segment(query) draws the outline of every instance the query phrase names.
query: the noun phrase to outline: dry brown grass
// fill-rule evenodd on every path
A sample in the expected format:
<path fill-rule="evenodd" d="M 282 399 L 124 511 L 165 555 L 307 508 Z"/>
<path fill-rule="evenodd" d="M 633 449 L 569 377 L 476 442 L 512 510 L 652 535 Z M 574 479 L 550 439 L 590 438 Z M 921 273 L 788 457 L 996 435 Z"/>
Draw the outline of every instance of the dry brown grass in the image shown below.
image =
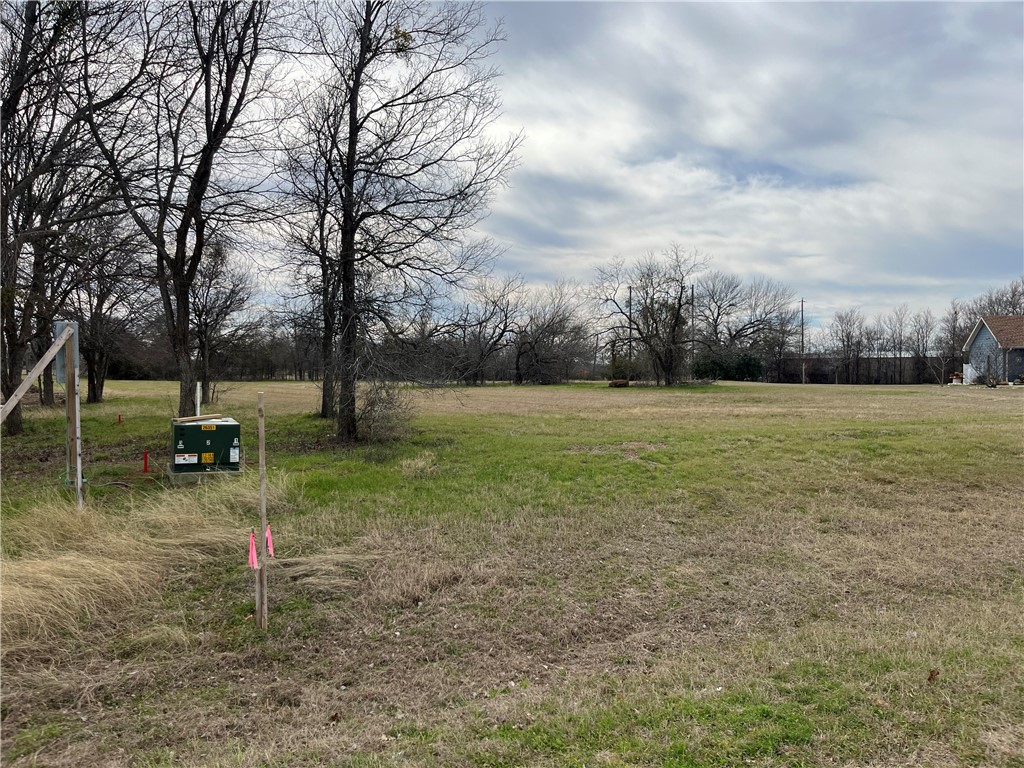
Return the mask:
<path fill-rule="evenodd" d="M 412 459 L 403 459 L 400 464 L 403 475 L 408 478 L 424 478 L 432 476 L 438 472 L 439 468 L 436 456 L 432 451 L 424 451 Z"/>
<path fill-rule="evenodd" d="M 319 387 L 314 382 L 282 382 L 237 382 L 221 385 L 216 403 L 207 412 L 238 410 L 242 408 L 251 408 L 256 399 L 256 394 L 261 391 L 265 393 L 268 415 L 275 409 L 281 413 L 307 413 L 313 411 L 319 401 Z M 150 381 L 129 382 L 109 381 L 105 389 L 105 395 L 109 398 L 119 398 L 121 404 L 128 404 L 133 399 L 156 398 L 168 402 L 168 419 L 177 415 L 178 384 L 174 382 Z"/>
<path fill-rule="evenodd" d="M 352 589 L 359 575 L 370 560 L 367 556 L 354 555 L 350 550 L 339 550 L 297 557 L 277 558 L 271 561 L 268 577 L 276 581 L 283 579 L 295 582 L 304 590 L 317 597 L 337 597 Z"/>
<path fill-rule="evenodd" d="M 1024 390 L 1009 389 L 991 390 L 983 387 L 887 386 L 837 387 L 833 385 L 779 385 L 721 382 L 714 386 L 724 392 L 744 391 L 732 397 L 704 397 L 687 389 L 636 387 L 624 390 L 613 390 L 597 386 L 580 388 L 543 388 L 504 386 L 416 392 L 418 410 L 425 414 L 506 414 L 510 415 L 555 414 L 604 419 L 612 416 L 667 417 L 670 422 L 715 419 L 725 416 L 733 417 L 802 419 L 837 416 L 837 402 L 842 402 L 843 410 L 859 418 L 880 417 L 899 420 L 944 412 L 960 419 L 966 407 L 984 414 L 998 413 L 1016 417 L 1018 423 L 1024 423 Z"/>
<path fill-rule="evenodd" d="M 258 500 L 254 477 L 243 481 L 238 479 L 148 496 L 114 513 L 91 505 L 80 512 L 72 502 L 55 494 L 45 497 L 29 509 L 5 521 L 3 531 L 2 636 L 4 657 L 53 653 L 69 638 L 81 639 L 87 628 L 95 628 L 145 597 L 156 596 L 175 571 L 190 570 L 209 559 L 232 552 L 244 552 L 245 541 L 239 513 L 257 508 Z"/>
<path fill-rule="evenodd" d="M 869 422 L 873 420 L 900 421 L 944 416 L 957 425 L 968 411 L 983 417 L 1000 413 L 1024 428 L 1024 389 L 1008 388 L 912 386 L 896 387 L 875 386 L 837 387 L 830 385 L 787 386 L 721 382 L 715 387 L 726 392 L 743 389 L 744 395 L 706 398 L 690 391 L 648 387 L 614 390 L 599 386 L 580 388 L 547 388 L 500 386 L 442 389 L 402 389 L 402 393 L 412 411 L 429 417 L 451 415 L 564 416 L 597 420 L 625 418 L 669 424 L 717 425 L 724 419 L 760 420 L 777 418 L 790 423 L 847 416 Z M 265 391 L 268 419 L 275 415 L 310 413 L 318 409 L 320 390 L 315 382 L 237 382 L 224 386 L 214 409 L 232 413 L 252 410 L 258 391 Z M 168 418 L 177 414 L 177 384 L 172 382 L 111 382 L 106 386 L 109 396 L 120 398 L 117 410 L 129 416 L 133 397 L 161 399 L 167 403 Z M 842 411 L 837 411 L 837 393 L 842 393 Z M 1019 445 L 1024 456 L 1024 438 Z"/>

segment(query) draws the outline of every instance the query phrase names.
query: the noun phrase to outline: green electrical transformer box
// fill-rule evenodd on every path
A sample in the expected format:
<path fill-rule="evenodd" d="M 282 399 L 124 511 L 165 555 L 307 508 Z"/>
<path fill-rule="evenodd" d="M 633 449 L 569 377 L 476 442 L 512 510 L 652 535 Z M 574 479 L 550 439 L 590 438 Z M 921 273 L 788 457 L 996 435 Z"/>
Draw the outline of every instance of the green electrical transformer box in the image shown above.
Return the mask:
<path fill-rule="evenodd" d="M 172 419 L 172 461 L 169 467 L 172 473 L 230 472 L 240 472 L 240 425 L 235 419 L 217 416 L 204 418 Z"/>

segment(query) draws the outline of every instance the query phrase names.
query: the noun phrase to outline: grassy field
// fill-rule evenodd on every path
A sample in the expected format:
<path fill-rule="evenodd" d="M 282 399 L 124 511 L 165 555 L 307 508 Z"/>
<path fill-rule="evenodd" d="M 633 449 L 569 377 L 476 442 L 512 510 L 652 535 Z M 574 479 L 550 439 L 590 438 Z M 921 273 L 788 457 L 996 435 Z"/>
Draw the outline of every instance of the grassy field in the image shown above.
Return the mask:
<path fill-rule="evenodd" d="M 25 436 L 3 440 L 3 764 L 13 766 L 885 766 L 1024 765 L 1024 388 L 724 385 L 666 390 L 589 385 L 412 392 L 417 414 L 408 438 L 391 445 L 332 450 L 329 425 L 309 415 L 317 399 L 316 387 L 301 384 L 229 385 L 215 410 L 240 420 L 254 466 L 256 392 L 266 391 L 272 522 L 279 557 L 270 570 L 271 628 L 266 634 L 253 627 L 252 574 L 245 566 L 249 530 L 258 520 L 256 473 L 199 487 L 169 488 L 160 474 L 142 475 L 142 452 L 165 464 L 176 385 L 110 382 L 107 402 L 82 413 L 90 503 L 79 514 L 64 489 L 63 412 L 29 411 Z"/>

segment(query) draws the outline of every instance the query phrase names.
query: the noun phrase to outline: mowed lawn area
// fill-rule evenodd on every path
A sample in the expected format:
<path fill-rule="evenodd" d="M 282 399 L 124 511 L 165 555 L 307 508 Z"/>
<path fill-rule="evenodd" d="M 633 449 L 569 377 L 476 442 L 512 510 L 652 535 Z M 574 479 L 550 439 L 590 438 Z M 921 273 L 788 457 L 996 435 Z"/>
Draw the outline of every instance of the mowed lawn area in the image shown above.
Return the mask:
<path fill-rule="evenodd" d="M 334 450 L 330 425 L 316 418 L 317 387 L 300 383 L 228 384 L 214 410 L 241 420 L 249 469 L 243 477 L 172 489 L 161 474 L 142 474 L 142 451 L 150 450 L 151 468 L 167 464 L 177 389 L 175 384 L 110 382 L 107 402 L 82 413 L 89 503 L 80 514 L 64 490 L 63 411 L 28 410 L 26 435 L 3 439 L 3 765 L 9 766 L 1024 766 L 1024 388 L 799 386 L 734 384 L 672 389 L 611 389 L 601 384 L 408 392 L 416 410 L 409 433 L 397 443 Z M 245 566 L 250 528 L 257 525 L 256 391 L 266 391 L 270 518 L 278 557 L 270 568 L 270 630 L 253 627 L 253 572 Z"/>

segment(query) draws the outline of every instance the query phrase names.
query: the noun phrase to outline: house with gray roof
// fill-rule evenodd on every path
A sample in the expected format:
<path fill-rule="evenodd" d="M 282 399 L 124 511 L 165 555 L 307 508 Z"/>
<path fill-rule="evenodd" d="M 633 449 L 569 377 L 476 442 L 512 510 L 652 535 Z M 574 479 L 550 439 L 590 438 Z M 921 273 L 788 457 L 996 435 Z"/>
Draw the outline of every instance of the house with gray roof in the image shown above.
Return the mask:
<path fill-rule="evenodd" d="M 974 382 L 977 377 L 990 373 L 995 373 L 1000 381 L 1012 381 L 1024 375 L 1024 316 L 1003 316 L 991 315 L 980 317 L 974 326 L 963 348 L 965 364 L 964 369 L 964 382 Z"/>

